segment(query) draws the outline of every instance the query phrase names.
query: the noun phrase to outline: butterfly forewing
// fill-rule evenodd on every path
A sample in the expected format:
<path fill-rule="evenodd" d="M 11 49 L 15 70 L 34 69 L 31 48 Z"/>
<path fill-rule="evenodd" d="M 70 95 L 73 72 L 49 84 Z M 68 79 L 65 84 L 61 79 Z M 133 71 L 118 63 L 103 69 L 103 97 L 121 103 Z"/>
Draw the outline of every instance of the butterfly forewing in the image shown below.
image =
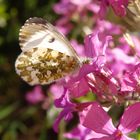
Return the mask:
<path fill-rule="evenodd" d="M 19 36 L 20 45 L 22 50 L 22 52 L 18 57 L 15 64 L 16 70 L 16 71 L 22 78 L 24 80 L 30 84 L 32 85 L 39 84 L 48 84 L 61 78 L 75 71 L 80 65 L 79 57 L 78 56 L 65 37 L 58 32 L 52 25 L 45 20 L 40 18 L 30 18 L 30 19 L 26 21 L 23 27 L 21 28 Z"/>
<path fill-rule="evenodd" d="M 38 44 L 41 47 L 46 48 L 50 48 L 55 50 L 59 50 L 60 52 L 65 53 L 69 55 L 74 56 L 79 60 L 80 60 L 75 51 L 72 47 L 68 40 L 60 33 L 55 29 L 55 27 L 45 20 L 41 18 L 34 17 L 27 20 L 20 30 L 19 36 L 19 40 L 22 51 L 25 51 L 31 48 L 38 47 Z"/>

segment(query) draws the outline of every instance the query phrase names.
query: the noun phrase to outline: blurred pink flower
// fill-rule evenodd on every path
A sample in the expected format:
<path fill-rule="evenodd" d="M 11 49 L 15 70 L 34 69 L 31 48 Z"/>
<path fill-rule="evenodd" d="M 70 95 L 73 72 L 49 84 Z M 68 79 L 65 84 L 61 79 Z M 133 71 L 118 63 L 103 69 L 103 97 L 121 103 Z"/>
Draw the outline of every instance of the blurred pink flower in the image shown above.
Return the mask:
<path fill-rule="evenodd" d="M 70 2 L 76 5 L 80 6 L 84 6 L 90 3 L 91 3 L 92 0 L 83 0 L 85 1 L 79 0 L 70 0 Z"/>
<path fill-rule="evenodd" d="M 102 18 L 105 17 L 105 16 L 107 12 L 107 7 L 110 6 L 112 7 L 116 15 L 121 16 L 125 16 L 126 14 L 126 10 L 128 3 L 129 0 L 100 0 L 101 2 L 99 14 L 101 18 L 102 16 Z"/>
<path fill-rule="evenodd" d="M 111 5 L 116 15 L 121 16 L 125 16 L 126 14 L 126 8 L 128 4 L 128 1 L 130 0 L 108 0 L 110 5 Z"/>
<path fill-rule="evenodd" d="M 52 85 L 51 84 L 50 91 L 52 94 L 54 99 L 57 99 L 61 97 L 64 92 L 64 88 L 62 84 L 60 83 L 56 83 Z"/>
<path fill-rule="evenodd" d="M 123 31 L 122 32 L 122 27 L 119 25 L 108 21 L 103 19 L 102 20 L 98 18 L 97 17 L 96 24 L 96 25 L 93 29 L 93 31 L 94 33 L 99 32 L 104 33 L 104 35 L 111 35 L 109 36 L 114 35 L 122 35 Z"/>
<path fill-rule="evenodd" d="M 140 125 L 140 112 L 139 107 L 140 109 L 140 103 L 136 103 L 132 105 L 125 109 L 124 113 L 123 114 L 117 127 L 114 126 L 112 122 L 112 120 L 100 105 L 96 102 L 92 104 L 90 108 L 85 114 L 85 116 L 82 121 L 83 125 L 88 128 L 92 130 L 98 134 L 95 134 L 90 140 L 127 140 L 135 140 L 129 137 L 126 135 L 136 130 Z"/>
<path fill-rule="evenodd" d="M 70 4 L 70 0 L 61 0 L 61 1 L 53 6 L 54 11 L 58 14 L 67 15 L 67 16 L 71 14 L 72 12 L 73 14 L 73 12 L 75 8 L 75 7 L 71 2 Z"/>
<path fill-rule="evenodd" d="M 69 18 L 67 17 L 63 17 L 59 19 L 55 22 L 55 26 L 58 30 L 59 31 L 65 35 L 66 35 L 70 32 L 73 27 L 72 23 L 69 22 Z"/>
<path fill-rule="evenodd" d="M 27 92 L 25 97 L 28 102 L 34 104 L 36 104 L 44 100 L 45 99 L 45 95 L 44 95 L 42 90 L 41 87 L 42 86 L 38 86 L 34 87 L 35 88 L 31 91 Z"/>
<path fill-rule="evenodd" d="M 71 29 L 75 27 L 76 26 L 72 23 L 74 23 L 78 22 L 78 25 L 82 23 L 84 23 L 87 18 L 88 13 L 93 13 L 92 17 L 93 16 L 95 15 L 93 14 L 97 14 L 99 10 L 99 6 L 96 2 L 92 2 L 92 0 L 84 0 L 86 1 L 78 0 L 60 0 L 60 2 L 56 3 L 53 7 L 53 8 L 56 13 L 61 15 L 61 18 L 56 21 L 56 25 L 55 25 L 58 29 L 60 31 L 64 34 L 67 35 L 71 30 Z"/>
<path fill-rule="evenodd" d="M 96 12 L 98 8 L 99 11 L 99 8 L 96 3 L 95 1 L 93 4 L 92 0 L 83 0 L 85 1 L 81 0 L 60 0 L 60 2 L 54 5 L 54 8 L 53 6 L 54 11 L 58 14 L 70 16 L 72 14 L 78 12 L 78 13 L 86 10 L 87 9 L 93 12 Z"/>
<path fill-rule="evenodd" d="M 110 69 L 115 77 L 118 78 L 122 78 L 122 77 L 126 71 L 130 71 L 133 68 L 135 64 L 137 59 L 136 60 L 136 56 L 130 55 L 132 56 L 128 55 L 129 53 L 128 51 L 128 54 L 125 50 L 125 48 L 122 48 L 122 45 L 119 49 L 119 45 L 118 47 L 111 49 L 108 48 L 107 51 L 107 65 Z"/>
<path fill-rule="evenodd" d="M 69 132 L 64 134 L 64 138 L 65 137 L 69 139 L 87 140 L 91 139 L 96 133 L 89 129 L 85 127 L 79 123 L 78 126 L 73 129 Z"/>
<path fill-rule="evenodd" d="M 85 49 L 83 44 L 80 44 L 75 40 L 74 39 L 70 41 L 75 51 L 77 52 L 78 56 L 83 57 L 85 57 L 85 50 L 83 49 Z"/>

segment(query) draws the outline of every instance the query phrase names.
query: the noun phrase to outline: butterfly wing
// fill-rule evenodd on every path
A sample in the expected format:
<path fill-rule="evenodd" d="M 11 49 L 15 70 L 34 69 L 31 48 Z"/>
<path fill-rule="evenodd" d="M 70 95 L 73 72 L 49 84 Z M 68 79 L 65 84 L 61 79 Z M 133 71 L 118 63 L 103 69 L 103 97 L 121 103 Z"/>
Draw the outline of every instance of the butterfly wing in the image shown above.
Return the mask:
<path fill-rule="evenodd" d="M 63 53 L 56 51 L 52 49 L 40 48 L 33 48 L 29 50 L 21 53 L 18 57 L 15 64 L 17 73 L 22 77 L 24 81 L 28 82 L 31 85 L 42 84 L 48 84 L 61 78 L 69 74 L 75 70 L 76 70 L 79 65 L 79 64 L 75 58 L 76 57 L 66 55 Z"/>
<path fill-rule="evenodd" d="M 40 47 L 45 48 L 50 48 L 66 54 L 71 56 L 75 56 L 80 62 L 80 60 L 77 54 L 69 42 L 62 34 L 57 31 L 55 27 L 45 20 L 41 18 L 33 17 L 35 18 L 29 18 L 25 23 L 20 30 L 19 36 L 19 40 L 22 51 L 25 51 L 32 48 L 40 46 Z"/>
<path fill-rule="evenodd" d="M 65 37 L 61 34 L 49 23 L 45 20 L 40 18 L 30 18 L 30 19 L 26 21 L 23 27 L 21 28 L 19 36 L 20 45 L 22 50 L 22 52 L 18 57 L 15 64 L 17 74 L 21 76 L 23 80 L 27 82 L 31 85 L 40 84 L 48 84 L 61 78 L 73 72 L 79 67 L 80 63 L 80 62 L 79 58 L 74 50 L 70 44 Z"/>

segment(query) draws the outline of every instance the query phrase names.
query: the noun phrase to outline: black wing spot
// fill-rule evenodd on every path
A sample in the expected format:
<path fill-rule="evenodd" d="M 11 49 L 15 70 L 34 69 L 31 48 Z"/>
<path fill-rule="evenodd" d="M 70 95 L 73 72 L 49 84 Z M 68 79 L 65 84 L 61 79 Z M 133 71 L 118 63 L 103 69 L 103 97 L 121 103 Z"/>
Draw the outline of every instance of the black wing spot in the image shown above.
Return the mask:
<path fill-rule="evenodd" d="M 53 43 L 55 40 L 55 38 L 53 37 L 48 40 L 49 43 Z"/>

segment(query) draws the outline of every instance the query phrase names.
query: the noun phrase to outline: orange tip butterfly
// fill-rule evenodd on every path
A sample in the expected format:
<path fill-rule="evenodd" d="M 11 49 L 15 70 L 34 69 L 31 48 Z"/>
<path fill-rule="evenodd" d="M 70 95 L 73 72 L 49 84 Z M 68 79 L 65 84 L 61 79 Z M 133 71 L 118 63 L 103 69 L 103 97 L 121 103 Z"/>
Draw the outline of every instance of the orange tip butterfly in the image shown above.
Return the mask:
<path fill-rule="evenodd" d="M 55 27 L 45 20 L 41 18 L 33 17 L 34 18 L 29 18 L 21 28 L 20 30 L 19 37 L 20 46 L 22 51 L 21 53 L 16 60 L 15 65 L 16 70 L 17 74 L 21 76 L 22 79 L 31 85 L 35 85 L 40 84 L 42 85 L 52 83 L 52 82 L 60 79 L 76 71 L 83 64 L 83 60 L 81 60 L 69 42 L 62 34 L 57 31 Z"/>

